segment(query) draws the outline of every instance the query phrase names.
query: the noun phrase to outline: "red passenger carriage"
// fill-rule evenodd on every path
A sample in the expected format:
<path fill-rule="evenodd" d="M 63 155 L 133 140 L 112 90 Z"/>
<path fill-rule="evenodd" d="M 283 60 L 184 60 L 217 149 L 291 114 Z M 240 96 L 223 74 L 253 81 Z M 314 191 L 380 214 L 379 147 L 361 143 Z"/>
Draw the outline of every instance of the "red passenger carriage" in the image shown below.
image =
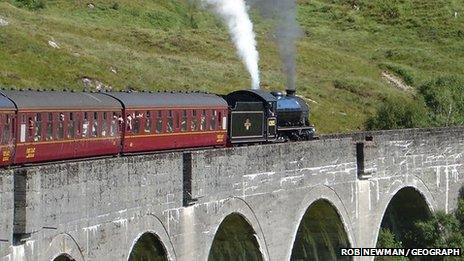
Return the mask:
<path fill-rule="evenodd" d="M 117 154 L 120 148 L 121 135 L 119 131 L 117 119 L 121 117 L 122 107 L 117 101 L 103 94 L 97 93 L 86 93 L 39 91 L 2 91 L 2 94 L 14 102 L 17 110 L 15 127 L 13 129 L 16 139 L 16 150 L 13 158 L 15 164 L 63 159 L 78 158 L 112 154 Z"/>
<path fill-rule="evenodd" d="M 203 93 L 178 93 L 156 92 L 108 92 L 106 94 L 119 100 L 124 108 L 123 112 L 124 118 L 124 129 L 123 152 L 134 152 L 185 148 L 202 147 L 225 146 L 227 139 L 227 125 L 228 105 L 222 98 L 216 95 Z"/>
<path fill-rule="evenodd" d="M 15 126 L 14 124 L 15 120 L 16 108 L 14 104 L 9 99 L 5 97 L 0 95 L 0 166 L 5 166 L 10 164 L 13 162 L 13 158 L 15 145 Z"/>

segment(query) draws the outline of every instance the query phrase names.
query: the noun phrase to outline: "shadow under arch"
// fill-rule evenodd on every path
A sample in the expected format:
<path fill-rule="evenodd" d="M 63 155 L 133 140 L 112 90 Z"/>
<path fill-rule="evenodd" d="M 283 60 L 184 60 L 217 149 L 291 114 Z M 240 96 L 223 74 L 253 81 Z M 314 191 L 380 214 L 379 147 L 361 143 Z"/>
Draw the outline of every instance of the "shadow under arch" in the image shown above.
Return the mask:
<path fill-rule="evenodd" d="M 62 254 L 53 259 L 53 261 L 75 261 L 75 259 L 74 259 L 70 256 L 66 254 Z"/>
<path fill-rule="evenodd" d="M 417 188 L 413 186 L 405 186 L 400 188 L 396 191 L 388 202 L 388 204 L 383 213 L 382 218 L 376 240 L 376 245 L 379 246 L 380 230 L 387 229 L 394 234 L 396 240 L 401 241 L 404 248 L 414 248 L 421 247 L 419 242 L 415 241 L 414 230 L 414 226 L 415 222 L 425 220 L 431 216 L 433 210 L 432 206 L 425 195 Z"/>
<path fill-rule="evenodd" d="M 237 214 L 243 217 L 243 218 L 250 226 L 254 232 L 254 236 L 258 242 L 261 253 L 264 261 L 269 260 L 269 253 L 266 238 L 259 220 L 253 208 L 245 199 L 238 197 L 230 197 L 225 200 L 221 202 L 220 207 L 215 209 L 215 215 L 211 217 L 213 218 L 212 222 L 218 226 L 214 228 L 214 233 L 210 236 L 205 239 L 209 241 L 208 242 L 209 247 L 205 248 L 204 257 L 208 256 L 211 251 L 214 240 L 220 226 L 229 215 L 233 214 Z"/>
<path fill-rule="evenodd" d="M 127 240 L 123 248 L 125 252 L 125 259 L 128 261 L 133 249 L 135 245 L 138 241 L 144 234 L 149 233 L 153 235 L 160 241 L 166 252 L 167 260 L 177 260 L 177 256 L 171 238 L 165 225 L 158 216 L 150 212 L 144 215 L 140 216 L 137 222 L 128 222 L 127 227 L 128 234 L 127 238 L 132 240 Z"/>
<path fill-rule="evenodd" d="M 346 248 L 351 246 L 347 232 L 342 219 L 336 208 L 328 199 L 320 198 L 311 203 L 305 212 L 300 222 L 293 244 L 290 260 L 351 260 L 351 257 L 341 257 L 339 248 Z"/>
<path fill-rule="evenodd" d="M 241 213 L 233 212 L 225 217 L 219 226 L 214 237 L 208 256 L 208 261 L 224 260 L 249 261 L 261 261 L 265 260 L 258 241 L 258 238 L 253 228 L 246 218 Z"/>
<path fill-rule="evenodd" d="M 169 261 L 167 251 L 160 239 L 156 234 L 149 232 L 145 232 L 139 237 L 131 249 L 128 259 L 130 261 Z"/>

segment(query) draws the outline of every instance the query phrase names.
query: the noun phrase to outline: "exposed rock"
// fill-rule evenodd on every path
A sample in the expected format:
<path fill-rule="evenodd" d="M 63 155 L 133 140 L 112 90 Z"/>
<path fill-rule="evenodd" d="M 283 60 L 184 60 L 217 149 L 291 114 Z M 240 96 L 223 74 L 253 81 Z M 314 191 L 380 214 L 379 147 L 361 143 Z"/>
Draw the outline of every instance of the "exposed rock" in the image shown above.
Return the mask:
<path fill-rule="evenodd" d="M 383 71 L 382 73 L 382 77 L 386 80 L 392 85 L 397 88 L 404 91 L 413 91 L 413 88 L 405 83 L 402 79 L 392 74 L 387 71 Z"/>
<path fill-rule="evenodd" d="M 85 89 L 92 90 L 98 90 L 96 91 L 103 90 L 112 90 L 112 86 L 111 85 L 107 85 L 100 81 L 96 79 L 94 79 L 87 77 L 83 77 L 81 80 L 83 84 Z"/>
<path fill-rule="evenodd" d="M 299 95 L 295 95 L 298 97 L 308 101 L 312 103 L 318 104 L 318 102 L 314 100 L 304 96 Z"/>
<path fill-rule="evenodd" d="M 1 27 L 9 25 L 9 21 L 4 18 L 5 17 L 0 16 L 0 25 Z"/>
<path fill-rule="evenodd" d="M 59 49 L 60 47 L 55 41 L 51 40 L 49 40 L 48 43 L 50 46 L 56 49 Z"/>
<path fill-rule="evenodd" d="M 117 74 L 117 70 L 113 67 L 111 67 L 110 70 L 112 73 Z"/>
<path fill-rule="evenodd" d="M 90 3 L 86 6 L 91 9 L 95 8 L 95 5 L 91 3 Z"/>

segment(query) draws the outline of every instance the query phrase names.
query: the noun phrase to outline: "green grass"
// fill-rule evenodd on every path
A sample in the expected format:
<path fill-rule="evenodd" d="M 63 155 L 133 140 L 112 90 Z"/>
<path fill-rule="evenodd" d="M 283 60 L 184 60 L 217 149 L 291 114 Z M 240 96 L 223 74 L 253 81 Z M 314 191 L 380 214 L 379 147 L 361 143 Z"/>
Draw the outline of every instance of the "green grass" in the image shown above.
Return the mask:
<path fill-rule="evenodd" d="M 0 86 L 19 88 L 62 88 L 83 89 L 82 78 L 86 77 L 100 81 L 117 89 L 203 90 L 222 93 L 249 87 L 249 76 L 236 54 L 226 29 L 214 15 L 188 0 L 136 0 L 92 1 L 94 8 L 89 8 L 86 1 L 42 0 L 44 6 L 17 4 L 24 1 L 0 1 L 0 15 L 11 23 L 0 28 Z M 414 95 L 394 88 L 381 77 L 382 70 L 388 70 L 416 88 L 432 79 L 445 75 L 461 76 L 464 71 L 464 1 L 390 0 L 299 0 L 298 17 L 303 33 L 298 45 L 298 94 L 308 98 L 313 111 L 312 120 L 320 132 L 342 132 L 363 129 L 366 120 L 387 97 L 402 97 L 413 99 Z M 286 81 L 281 71 L 278 53 L 269 24 L 253 12 L 260 55 L 261 76 L 264 88 L 283 90 Z M 56 50 L 47 44 L 52 39 L 61 47 Z M 38 0 L 29 0 L 28 4 Z"/>

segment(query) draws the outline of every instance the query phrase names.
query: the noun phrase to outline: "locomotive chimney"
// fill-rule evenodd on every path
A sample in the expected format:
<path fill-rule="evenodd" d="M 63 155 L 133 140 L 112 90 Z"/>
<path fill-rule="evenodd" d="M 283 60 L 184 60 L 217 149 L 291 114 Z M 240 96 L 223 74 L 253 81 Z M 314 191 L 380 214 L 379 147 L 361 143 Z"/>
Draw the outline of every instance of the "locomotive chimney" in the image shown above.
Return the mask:
<path fill-rule="evenodd" d="M 286 92 L 287 96 L 295 96 L 295 92 L 297 92 L 293 89 L 286 89 Z"/>

